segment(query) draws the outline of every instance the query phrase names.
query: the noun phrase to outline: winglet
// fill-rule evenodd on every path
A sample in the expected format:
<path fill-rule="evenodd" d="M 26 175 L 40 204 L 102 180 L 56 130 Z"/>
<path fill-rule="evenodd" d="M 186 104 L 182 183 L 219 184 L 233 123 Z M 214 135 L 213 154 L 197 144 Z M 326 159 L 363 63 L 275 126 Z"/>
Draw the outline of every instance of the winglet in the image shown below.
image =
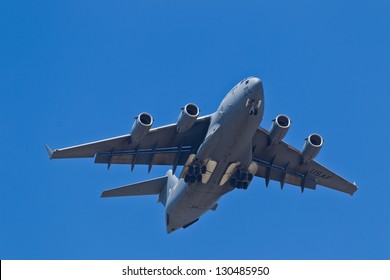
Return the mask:
<path fill-rule="evenodd" d="M 45 147 L 49 155 L 50 159 L 52 159 L 53 151 L 46 143 L 45 146 Z"/>

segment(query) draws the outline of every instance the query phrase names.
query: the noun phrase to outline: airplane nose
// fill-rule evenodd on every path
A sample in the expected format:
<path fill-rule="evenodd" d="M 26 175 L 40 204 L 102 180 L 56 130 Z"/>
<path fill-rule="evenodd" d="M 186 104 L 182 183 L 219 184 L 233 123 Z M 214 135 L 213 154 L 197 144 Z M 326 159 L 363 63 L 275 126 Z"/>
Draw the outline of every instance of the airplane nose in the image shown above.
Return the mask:
<path fill-rule="evenodd" d="M 242 96 L 243 101 L 245 101 L 245 107 L 249 108 L 249 115 L 255 116 L 259 116 L 261 120 L 263 115 L 264 105 L 264 98 L 262 82 L 259 78 L 255 77 L 250 77 L 246 80 L 245 84 L 247 85 L 244 89 L 243 95 Z M 254 119 L 258 120 L 258 118 Z"/>
<path fill-rule="evenodd" d="M 256 77 L 253 77 L 250 79 L 253 84 L 254 87 L 257 87 L 261 89 L 262 91 L 262 83 L 261 79 L 260 79 Z"/>
<path fill-rule="evenodd" d="M 260 78 L 256 77 L 252 77 L 254 76 L 250 77 L 250 80 L 254 83 L 260 83 L 261 85 L 262 82 Z"/>
<path fill-rule="evenodd" d="M 251 77 L 250 80 L 250 82 L 252 86 L 252 91 L 257 98 L 262 98 L 263 96 L 263 87 L 261 79 L 260 79 L 256 77 Z"/>

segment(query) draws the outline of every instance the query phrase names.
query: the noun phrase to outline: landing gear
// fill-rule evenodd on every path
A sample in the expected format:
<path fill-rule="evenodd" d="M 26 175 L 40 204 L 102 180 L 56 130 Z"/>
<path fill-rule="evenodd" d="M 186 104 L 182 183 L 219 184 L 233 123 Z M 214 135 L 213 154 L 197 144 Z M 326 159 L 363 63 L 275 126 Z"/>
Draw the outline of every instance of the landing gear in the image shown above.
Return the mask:
<path fill-rule="evenodd" d="M 192 183 L 198 182 L 202 182 L 202 175 L 206 173 L 207 169 L 206 166 L 202 165 L 200 161 L 196 159 L 195 159 L 193 163 L 192 164 L 188 166 L 186 174 L 184 176 L 184 181 L 187 183 L 194 184 Z"/>
<path fill-rule="evenodd" d="M 232 176 L 229 181 L 229 185 L 238 189 L 242 189 L 246 190 L 248 188 L 249 184 L 253 178 L 253 174 L 244 169 L 237 169 Z"/>
<path fill-rule="evenodd" d="M 240 179 L 241 181 L 245 181 L 247 179 L 248 175 L 248 173 L 246 172 L 242 172 L 240 175 Z"/>
<path fill-rule="evenodd" d="M 258 169 L 258 166 L 256 162 L 252 161 L 249 167 L 243 165 L 239 162 L 234 162 L 229 165 L 226 170 L 220 181 L 219 185 L 222 187 L 226 183 L 230 186 L 234 188 L 243 189 L 247 189 Z"/>
<path fill-rule="evenodd" d="M 250 107 L 249 114 L 252 115 L 257 116 L 258 112 L 259 107 L 260 109 L 261 104 L 261 100 L 255 101 L 257 100 L 252 99 L 248 99 L 246 103 L 246 107 Z"/>
<path fill-rule="evenodd" d="M 249 110 L 249 114 L 252 115 L 257 116 L 258 112 L 258 109 L 253 107 Z"/>

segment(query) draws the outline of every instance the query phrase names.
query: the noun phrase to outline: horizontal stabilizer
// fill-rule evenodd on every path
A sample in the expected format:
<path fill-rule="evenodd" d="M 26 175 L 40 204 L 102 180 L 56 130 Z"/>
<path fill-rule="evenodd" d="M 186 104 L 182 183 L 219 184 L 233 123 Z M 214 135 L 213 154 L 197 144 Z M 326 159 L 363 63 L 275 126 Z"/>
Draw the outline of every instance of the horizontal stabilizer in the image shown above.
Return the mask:
<path fill-rule="evenodd" d="M 49 155 L 50 159 L 51 159 L 53 154 L 53 150 L 46 144 L 45 143 L 45 147 Z"/>
<path fill-rule="evenodd" d="M 146 195 L 159 194 L 160 190 L 165 186 L 167 182 L 168 176 L 165 176 L 158 178 L 133 184 L 112 189 L 102 192 L 101 197 L 112 197 L 131 196 Z"/>

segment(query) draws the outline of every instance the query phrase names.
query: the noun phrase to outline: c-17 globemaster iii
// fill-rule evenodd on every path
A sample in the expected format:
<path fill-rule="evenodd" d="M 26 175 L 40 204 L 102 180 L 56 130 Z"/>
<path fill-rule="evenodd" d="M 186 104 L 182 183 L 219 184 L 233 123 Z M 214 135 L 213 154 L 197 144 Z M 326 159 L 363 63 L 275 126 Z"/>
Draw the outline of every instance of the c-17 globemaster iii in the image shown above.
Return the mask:
<path fill-rule="evenodd" d="M 162 177 L 109 190 L 103 192 L 101 197 L 112 197 L 146 195 L 158 195 L 158 199 L 165 207 L 166 228 L 169 233 L 181 228 L 185 228 L 197 221 L 207 210 L 216 210 L 221 196 L 235 189 L 247 189 L 254 176 L 263 177 L 267 186 L 270 180 L 279 181 L 282 189 L 287 184 L 299 186 L 302 192 L 306 189 L 313 189 L 320 185 L 352 195 L 358 187 L 313 160 L 323 146 L 323 138 L 317 134 L 310 134 L 307 139 L 301 152 L 282 141 L 291 124 L 290 118 L 283 114 L 276 117 L 269 132 L 259 126 L 263 117 L 264 105 L 264 95 L 261 79 L 254 77 L 248 77 L 233 87 L 225 97 L 216 112 L 199 118 L 199 108 L 194 104 L 187 104 L 182 110 L 176 123 L 152 129 L 153 117 L 148 113 L 140 113 L 135 121 L 129 134 L 66 148 L 53 150 L 46 146 L 51 159 L 64 158 L 80 158 L 95 157 L 95 163 L 105 163 L 109 167 L 113 164 L 131 164 L 131 171 L 136 164 L 148 165 L 149 172 L 153 165 L 171 165 L 172 169 Z M 178 179 L 174 174 L 178 166 L 184 166 Z"/>

